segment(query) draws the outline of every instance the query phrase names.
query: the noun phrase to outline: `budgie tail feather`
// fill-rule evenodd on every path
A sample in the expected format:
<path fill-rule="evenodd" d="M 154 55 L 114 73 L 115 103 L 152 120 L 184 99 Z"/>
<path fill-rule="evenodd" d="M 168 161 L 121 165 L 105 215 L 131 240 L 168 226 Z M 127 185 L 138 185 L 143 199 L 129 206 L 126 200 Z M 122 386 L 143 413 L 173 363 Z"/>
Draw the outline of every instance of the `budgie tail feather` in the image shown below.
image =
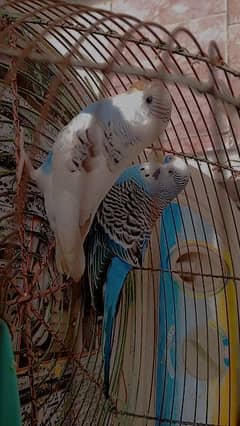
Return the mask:
<path fill-rule="evenodd" d="M 106 235 L 102 231 L 100 226 L 95 221 L 89 233 L 85 242 L 84 247 L 86 255 L 86 265 L 87 263 L 85 278 L 88 282 L 91 294 L 92 304 L 98 315 L 103 315 L 103 306 L 104 302 L 103 297 L 103 284 L 106 279 L 106 273 L 112 257 L 112 253 L 107 246 Z"/>
<path fill-rule="evenodd" d="M 104 370 L 104 394 L 106 398 L 109 398 L 109 391 L 110 369 L 110 363 L 112 348 L 112 336 L 114 325 L 115 320 L 117 313 L 121 292 L 126 278 L 129 272 L 132 268 L 132 266 L 118 258 L 114 256 L 108 269 L 107 275 L 105 292 L 104 309 L 103 332 L 104 337 L 103 346 Z"/>

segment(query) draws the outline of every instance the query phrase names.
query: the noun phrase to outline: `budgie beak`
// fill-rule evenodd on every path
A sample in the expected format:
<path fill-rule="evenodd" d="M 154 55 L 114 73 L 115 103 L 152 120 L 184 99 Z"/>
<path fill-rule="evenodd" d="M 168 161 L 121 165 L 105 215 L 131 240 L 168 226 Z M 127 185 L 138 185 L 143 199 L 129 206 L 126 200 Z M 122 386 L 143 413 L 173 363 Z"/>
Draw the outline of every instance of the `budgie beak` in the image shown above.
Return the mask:
<path fill-rule="evenodd" d="M 129 91 L 143 91 L 145 88 L 147 84 L 148 84 L 150 83 L 145 80 L 139 80 L 135 82 L 129 87 Z"/>
<path fill-rule="evenodd" d="M 141 79 L 143 80 L 138 80 L 131 84 L 128 90 L 143 91 L 148 88 L 152 90 L 156 89 L 158 92 L 160 87 L 162 90 L 164 87 L 163 82 L 160 80 L 147 80 Z"/>

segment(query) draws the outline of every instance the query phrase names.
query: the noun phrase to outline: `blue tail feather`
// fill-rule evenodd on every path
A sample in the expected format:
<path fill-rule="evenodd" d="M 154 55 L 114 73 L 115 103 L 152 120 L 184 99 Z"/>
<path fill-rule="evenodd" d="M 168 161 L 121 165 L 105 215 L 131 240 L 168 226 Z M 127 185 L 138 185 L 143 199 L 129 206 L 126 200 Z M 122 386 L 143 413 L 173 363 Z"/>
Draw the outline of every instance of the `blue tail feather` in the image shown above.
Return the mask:
<path fill-rule="evenodd" d="M 132 268 L 132 266 L 118 258 L 114 256 L 108 269 L 106 282 L 105 293 L 104 308 L 103 331 L 103 349 L 104 371 L 104 393 L 106 398 L 110 397 L 109 396 L 109 385 L 110 367 L 110 363 L 112 348 L 112 335 L 116 313 L 117 315 L 118 304 L 123 286 L 126 278 L 128 274 Z"/>

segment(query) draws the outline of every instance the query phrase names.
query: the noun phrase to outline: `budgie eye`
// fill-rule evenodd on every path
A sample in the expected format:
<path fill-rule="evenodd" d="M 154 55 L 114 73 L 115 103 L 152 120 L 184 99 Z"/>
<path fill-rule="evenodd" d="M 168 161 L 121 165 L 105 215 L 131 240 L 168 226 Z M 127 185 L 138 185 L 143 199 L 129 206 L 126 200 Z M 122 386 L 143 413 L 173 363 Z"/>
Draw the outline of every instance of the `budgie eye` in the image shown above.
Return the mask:
<path fill-rule="evenodd" d="M 149 104 L 151 104 L 153 100 L 153 97 L 152 96 L 148 96 L 146 99 L 146 102 Z"/>
<path fill-rule="evenodd" d="M 166 163 L 169 163 L 171 160 L 172 162 L 173 156 L 174 155 L 166 155 L 164 159 L 165 164 Z"/>
<path fill-rule="evenodd" d="M 171 169 L 170 168 L 168 172 L 171 176 L 173 174 L 173 170 Z"/>

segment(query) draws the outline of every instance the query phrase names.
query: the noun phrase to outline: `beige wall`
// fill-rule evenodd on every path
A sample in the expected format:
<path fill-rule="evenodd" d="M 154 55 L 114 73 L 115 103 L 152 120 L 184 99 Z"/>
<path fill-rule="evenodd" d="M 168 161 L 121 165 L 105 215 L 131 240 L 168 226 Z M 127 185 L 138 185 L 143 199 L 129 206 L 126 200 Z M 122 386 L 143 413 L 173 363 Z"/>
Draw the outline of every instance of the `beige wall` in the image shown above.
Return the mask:
<path fill-rule="evenodd" d="M 125 0 L 81 1 L 76 0 L 75 3 L 81 3 L 108 9 L 117 12 L 130 14 L 145 20 L 153 21 L 163 25 L 170 29 L 172 29 L 178 25 L 183 25 L 188 28 L 193 32 L 204 48 L 206 48 L 209 41 L 213 39 L 217 41 L 219 45 L 225 61 L 236 68 L 240 69 L 240 0 L 142 0 Z"/>

